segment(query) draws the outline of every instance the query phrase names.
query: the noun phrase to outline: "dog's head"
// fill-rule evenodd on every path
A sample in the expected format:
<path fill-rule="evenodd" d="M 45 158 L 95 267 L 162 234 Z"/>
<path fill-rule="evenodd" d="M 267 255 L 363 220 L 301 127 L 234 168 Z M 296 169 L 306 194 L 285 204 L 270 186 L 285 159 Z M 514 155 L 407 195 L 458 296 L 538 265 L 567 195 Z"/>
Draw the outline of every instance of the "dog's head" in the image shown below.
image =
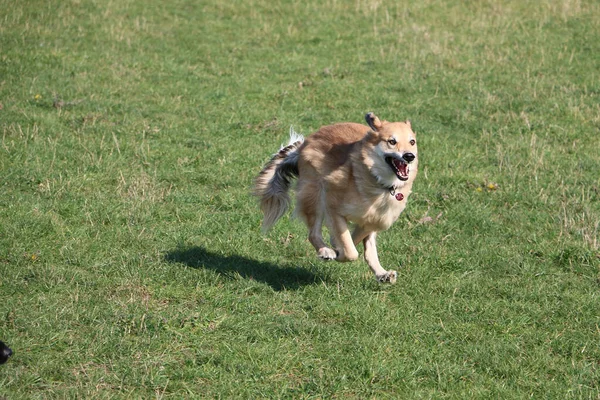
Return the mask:
<path fill-rule="evenodd" d="M 367 135 L 366 140 L 371 147 L 371 170 L 380 183 L 388 187 L 400 187 L 404 185 L 406 181 L 414 179 L 417 171 L 418 157 L 416 136 L 412 129 L 410 121 L 392 123 L 385 121 L 382 122 L 374 113 L 368 113 L 365 118 L 371 130 Z"/>
<path fill-rule="evenodd" d="M 12 354 L 12 350 L 1 341 L 0 342 L 0 364 L 4 364 L 9 358 Z"/>

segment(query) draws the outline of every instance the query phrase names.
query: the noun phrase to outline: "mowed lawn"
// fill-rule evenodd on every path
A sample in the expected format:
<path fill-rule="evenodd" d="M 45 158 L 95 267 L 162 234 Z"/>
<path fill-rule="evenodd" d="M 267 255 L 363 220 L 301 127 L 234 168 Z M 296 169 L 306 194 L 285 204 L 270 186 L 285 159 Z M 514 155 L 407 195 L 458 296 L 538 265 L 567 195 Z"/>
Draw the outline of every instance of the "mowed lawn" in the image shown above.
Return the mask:
<path fill-rule="evenodd" d="M 0 338 L 14 348 L 14 357 L 0 368 L 0 399 L 73 398 L 521 398 L 599 399 L 600 393 L 600 4 L 596 0 L 494 1 L 442 1 L 328 0 L 322 1 L 110 0 L 22 1 L 0 0 Z M 267 236 L 260 233 L 261 212 L 249 192 L 255 175 L 286 138 L 290 126 L 307 136 L 322 125 L 343 121 L 361 122 L 369 110 L 388 120 L 411 120 L 419 142 L 420 171 L 405 213 L 378 241 L 382 265 L 400 271 L 397 285 L 377 285 L 364 260 L 346 264 L 318 261 L 301 222 L 285 216 Z"/>

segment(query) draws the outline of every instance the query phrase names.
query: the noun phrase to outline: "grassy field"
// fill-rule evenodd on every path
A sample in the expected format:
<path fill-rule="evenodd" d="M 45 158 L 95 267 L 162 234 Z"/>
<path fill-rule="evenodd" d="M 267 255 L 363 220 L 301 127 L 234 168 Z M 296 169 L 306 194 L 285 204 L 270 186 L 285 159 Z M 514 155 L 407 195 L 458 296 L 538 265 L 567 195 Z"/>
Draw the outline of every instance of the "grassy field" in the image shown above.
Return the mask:
<path fill-rule="evenodd" d="M 0 368 L 0 398 L 457 398 L 600 398 L 600 3 L 594 0 L 494 1 L 248 1 L 69 0 L 58 2 L 0 0 L 0 338 L 12 346 L 15 356 Z M 332 121 L 361 121 L 369 110 L 388 120 L 410 119 L 419 138 L 420 172 L 406 211 L 392 228 L 378 237 L 382 265 L 400 271 L 397 285 L 377 285 L 364 260 L 349 264 L 318 262 L 301 222 L 285 217 L 266 237 L 260 234 L 261 216 L 249 190 L 254 176 L 285 140 L 290 125 L 305 135 Z"/>

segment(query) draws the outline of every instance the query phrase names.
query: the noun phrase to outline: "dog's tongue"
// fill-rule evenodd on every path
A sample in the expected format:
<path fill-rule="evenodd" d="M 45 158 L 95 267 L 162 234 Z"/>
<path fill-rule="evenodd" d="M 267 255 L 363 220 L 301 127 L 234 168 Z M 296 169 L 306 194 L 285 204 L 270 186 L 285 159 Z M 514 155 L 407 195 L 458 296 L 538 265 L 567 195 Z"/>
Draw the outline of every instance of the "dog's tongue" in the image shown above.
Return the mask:
<path fill-rule="evenodd" d="M 395 166 L 400 172 L 400 173 L 402 176 L 406 176 L 408 175 L 407 170 L 407 164 L 397 159 L 394 159 L 393 162 Z"/>

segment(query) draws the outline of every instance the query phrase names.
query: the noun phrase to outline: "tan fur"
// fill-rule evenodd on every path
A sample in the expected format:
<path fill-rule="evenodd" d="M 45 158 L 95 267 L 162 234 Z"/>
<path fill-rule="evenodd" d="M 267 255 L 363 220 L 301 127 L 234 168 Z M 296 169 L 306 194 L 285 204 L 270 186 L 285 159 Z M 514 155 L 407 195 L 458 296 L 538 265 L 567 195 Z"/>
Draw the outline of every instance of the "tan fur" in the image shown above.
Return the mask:
<path fill-rule="evenodd" d="M 358 258 L 357 244 L 363 242 L 365 249 L 365 259 L 379 281 L 395 283 L 397 271 L 387 271 L 379 263 L 376 247 L 376 233 L 388 229 L 396 220 L 404 209 L 417 173 L 417 145 L 409 143 L 416 138 L 409 121 L 390 123 L 386 121 L 381 122 L 374 114 L 370 113 L 365 117 L 369 126 L 353 123 L 342 123 L 322 127 L 301 144 L 297 142 L 292 152 L 281 157 L 281 152 L 275 155 L 257 178 L 255 192 L 261 199 L 261 206 L 271 226 L 282 214 L 281 208 L 274 210 L 270 209 L 274 197 L 271 188 L 288 187 L 276 179 L 278 165 L 287 165 L 287 173 L 292 168 L 299 178 L 296 190 L 297 213 L 307 224 L 309 231 L 309 240 L 321 258 L 342 261 L 352 261 Z M 395 157 L 408 165 L 408 180 L 401 180 L 389 164 L 385 161 L 385 157 Z M 333 249 L 327 246 L 322 237 L 322 223 L 328 227 Z M 283 203 L 287 204 L 287 193 L 280 194 Z M 400 192 L 404 198 L 400 201 L 394 196 Z M 354 232 L 350 233 L 348 223 L 354 224 Z M 409 153 L 414 154 L 414 160 L 405 161 L 413 157 Z M 388 142 L 393 138 L 397 143 Z"/>

